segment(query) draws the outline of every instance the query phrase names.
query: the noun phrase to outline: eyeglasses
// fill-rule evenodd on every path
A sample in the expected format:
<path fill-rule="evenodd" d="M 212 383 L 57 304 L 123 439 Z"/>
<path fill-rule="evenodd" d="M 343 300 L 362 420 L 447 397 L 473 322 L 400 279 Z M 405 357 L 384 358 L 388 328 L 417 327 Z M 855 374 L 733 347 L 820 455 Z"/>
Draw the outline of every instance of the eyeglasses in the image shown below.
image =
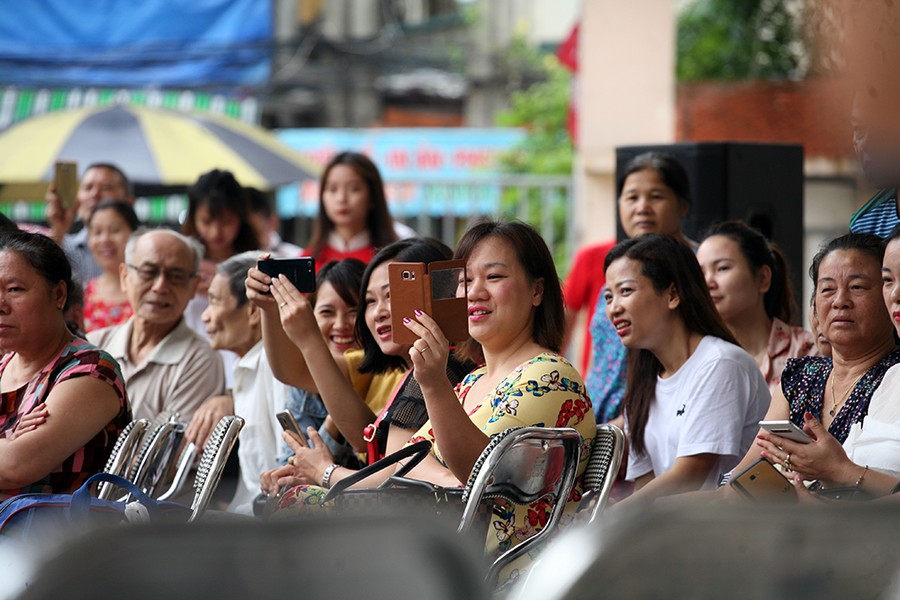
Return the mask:
<path fill-rule="evenodd" d="M 143 265 L 139 267 L 128 263 L 127 267 L 133 269 L 141 280 L 147 282 L 153 282 L 162 274 L 165 279 L 173 285 L 178 286 L 186 285 L 192 279 L 197 276 L 197 272 L 189 272 L 185 270 L 176 268 L 172 269 L 162 269 L 157 266 L 151 265 Z"/>

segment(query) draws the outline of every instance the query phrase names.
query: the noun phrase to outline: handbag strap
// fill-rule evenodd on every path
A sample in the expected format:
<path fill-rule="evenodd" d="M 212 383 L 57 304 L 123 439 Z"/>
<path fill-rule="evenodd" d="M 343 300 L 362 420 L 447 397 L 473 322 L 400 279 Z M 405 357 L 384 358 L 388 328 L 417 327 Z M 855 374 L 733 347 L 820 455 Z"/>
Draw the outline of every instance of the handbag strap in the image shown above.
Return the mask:
<path fill-rule="evenodd" d="M 412 457 L 410 461 L 401 467 L 394 475 L 402 476 L 422 461 L 431 450 L 431 442 L 424 440 L 405 447 L 361 469 L 352 475 L 347 477 L 336 483 L 329 489 L 322 501 L 323 503 L 331 500 L 352 485 L 405 459 Z"/>
<path fill-rule="evenodd" d="M 132 482 L 122 477 L 107 473 L 97 473 L 88 478 L 81 487 L 72 494 L 70 506 L 68 511 L 70 519 L 75 520 L 86 518 L 93 499 L 90 488 L 95 482 L 105 482 L 126 490 L 141 504 L 146 508 L 152 519 L 159 516 L 158 503 Z"/>
<path fill-rule="evenodd" d="M 397 383 L 386 404 L 382 409 L 374 422 L 364 428 L 364 439 L 367 445 L 367 462 L 370 466 L 380 459 L 380 450 L 377 433 L 380 425 L 383 420 L 387 415 L 388 411 L 409 379 L 414 371 L 410 370 Z"/>

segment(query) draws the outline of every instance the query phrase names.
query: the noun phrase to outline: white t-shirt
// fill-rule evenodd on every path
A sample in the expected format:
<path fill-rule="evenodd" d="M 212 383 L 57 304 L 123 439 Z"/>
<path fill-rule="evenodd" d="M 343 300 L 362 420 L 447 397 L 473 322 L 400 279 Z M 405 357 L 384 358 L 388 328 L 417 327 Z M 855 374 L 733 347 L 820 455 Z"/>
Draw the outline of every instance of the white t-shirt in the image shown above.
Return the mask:
<path fill-rule="evenodd" d="M 657 378 L 656 392 L 651 404 L 645 432 L 645 453 L 629 452 L 627 479 L 632 480 L 651 472 L 657 477 L 671 469 L 676 458 L 703 454 L 717 454 L 719 458 L 701 489 L 710 489 L 716 486 L 722 474 L 732 469 L 749 449 L 759 429 L 758 423 L 765 415 L 771 402 L 768 387 L 754 359 L 741 348 L 715 337 L 707 336 L 700 341 L 695 351 L 676 373 L 666 378 Z"/>
<path fill-rule="evenodd" d="M 900 478 L 900 365 L 893 365 L 885 374 L 880 384 L 871 397 L 867 416 L 860 422 L 853 424 L 843 445 L 844 449 L 851 460 L 858 465 L 867 465 L 873 469 Z"/>
<path fill-rule="evenodd" d="M 240 471 L 240 477 L 234 497 L 228 508 L 229 511 L 252 515 L 252 502 L 260 492 L 259 476 L 262 472 L 275 468 L 281 434 L 281 428 L 275 415 L 284 409 L 289 389 L 274 378 L 263 350 L 263 342 L 259 341 L 251 350 L 237 360 L 234 366 L 234 386 L 232 390 L 235 414 L 245 419 L 245 424 L 239 435 L 238 455 Z"/>

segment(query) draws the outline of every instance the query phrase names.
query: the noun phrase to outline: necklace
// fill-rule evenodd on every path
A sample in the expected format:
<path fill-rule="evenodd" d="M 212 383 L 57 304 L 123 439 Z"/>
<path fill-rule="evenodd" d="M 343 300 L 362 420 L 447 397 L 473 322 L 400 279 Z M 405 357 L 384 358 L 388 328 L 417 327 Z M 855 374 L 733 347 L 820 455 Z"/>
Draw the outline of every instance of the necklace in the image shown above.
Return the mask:
<path fill-rule="evenodd" d="M 841 406 L 849 399 L 849 395 L 863 376 L 861 375 L 855 380 L 841 396 L 841 401 L 837 402 L 837 397 L 835 391 L 835 381 L 836 377 L 832 371 L 831 377 L 832 407 L 828 414 L 833 417 Z"/>

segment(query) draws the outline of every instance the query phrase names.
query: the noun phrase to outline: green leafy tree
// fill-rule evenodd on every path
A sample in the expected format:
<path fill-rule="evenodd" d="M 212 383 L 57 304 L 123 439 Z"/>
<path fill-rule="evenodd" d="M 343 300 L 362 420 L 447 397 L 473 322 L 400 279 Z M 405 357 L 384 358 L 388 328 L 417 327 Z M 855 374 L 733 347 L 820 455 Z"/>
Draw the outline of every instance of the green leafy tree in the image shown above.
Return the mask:
<path fill-rule="evenodd" d="M 554 56 L 547 55 L 543 60 L 545 79 L 521 91 L 514 92 L 510 98 L 510 109 L 497 115 L 497 124 L 501 126 L 526 128 L 528 133 L 524 140 L 515 148 L 501 157 L 501 163 L 508 172 L 534 174 L 571 174 L 574 150 L 566 128 L 567 114 L 571 91 L 571 74 Z"/>
<path fill-rule="evenodd" d="M 678 18 L 676 75 L 679 81 L 764 79 L 768 80 L 801 79 L 807 74 L 810 62 L 802 25 L 806 2 L 802 0 L 694 0 L 683 8 Z"/>
<path fill-rule="evenodd" d="M 552 55 L 544 55 L 540 61 L 544 79 L 520 91 L 513 93 L 510 98 L 510 109 L 498 115 L 497 125 L 526 128 L 528 134 L 517 146 L 500 157 L 500 165 L 507 173 L 533 175 L 571 175 L 574 151 L 566 126 L 572 79 L 568 70 Z M 547 199 L 538 189 L 530 189 L 526 195 L 515 189 L 506 189 L 501 200 L 501 209 L 506 217 L 520 216 L 542 230 L 548 217 L 544 204 Z M 552 188 L 549 193 L 555 197 L 549 216 L 557 243 L 551 248 L 557 265 L 563 272 L 567 268 L 569 249 L 565 243 L 568 218 L 571 207 L 571 196 L 560 202 L 567 188 Z"/>

